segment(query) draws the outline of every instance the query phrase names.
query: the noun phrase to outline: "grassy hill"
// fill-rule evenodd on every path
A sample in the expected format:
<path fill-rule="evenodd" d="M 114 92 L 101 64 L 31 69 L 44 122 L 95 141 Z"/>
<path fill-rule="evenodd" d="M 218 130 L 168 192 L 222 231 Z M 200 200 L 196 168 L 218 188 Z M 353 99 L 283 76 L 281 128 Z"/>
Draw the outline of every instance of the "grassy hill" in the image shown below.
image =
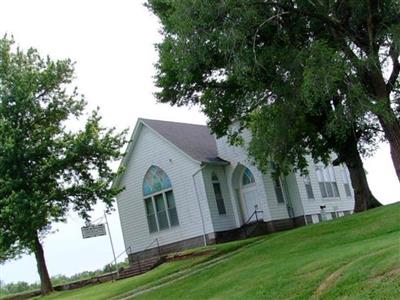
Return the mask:
<path fill-rule="evenodd" d="M 78 290 L 57 293 L 43 299 L 129 299 L 133 297 L 141 299 L 324 299 L 399 299 L 400 291 L 400 204 L 394 204 L 360 214 L 284 232 L 274 234 L 255 239 L 223 244 L 211 247 L 214 251 L 209 255 L 165 264 L 146 274 L 112 283 L 107 283 Z"/>

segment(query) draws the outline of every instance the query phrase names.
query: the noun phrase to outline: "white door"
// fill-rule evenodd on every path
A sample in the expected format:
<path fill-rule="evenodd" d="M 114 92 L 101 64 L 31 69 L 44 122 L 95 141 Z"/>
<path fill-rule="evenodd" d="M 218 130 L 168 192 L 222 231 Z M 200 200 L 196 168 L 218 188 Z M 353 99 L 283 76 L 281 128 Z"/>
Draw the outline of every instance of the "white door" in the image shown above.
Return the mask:
<path fill-rule="evenodd" d="M 257 190 L 255 186 L 243 189 L 243 197 L 245 209 L 245 222 L 255 222 L 257 219 L 256 215 L 253 213 L 257 210 L 259 210 L 259 204 L 257 198 Z"/>
<path fill-rule="evenodd" d="M 247 168 L 243 169 L 241 186 L 243 205 L 244 223 L 248 223 L 256 221 L 257 217 L 255 211 L 259 210 L 259 206 L 257 194 L 257 189 L 255 179 L 251 171 Z"/>

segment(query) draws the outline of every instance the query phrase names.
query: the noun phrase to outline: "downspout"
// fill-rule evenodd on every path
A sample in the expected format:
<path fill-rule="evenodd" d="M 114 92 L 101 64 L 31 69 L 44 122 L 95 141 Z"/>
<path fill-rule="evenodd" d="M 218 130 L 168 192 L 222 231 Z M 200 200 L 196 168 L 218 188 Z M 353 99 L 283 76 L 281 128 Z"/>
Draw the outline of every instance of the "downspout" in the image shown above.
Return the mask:
<path fill-rule="evenodd" d="M 204 169 L 207 165 L 204 164 L 204 165 L 199 168 L 192 176 L 193 181 L 198 205 L 201 217 L 202 228 L 203 232 L 203 236 L 204 246 L 207 246 L 206 232 L 204 218 L 200 202 L 200 197 L 199 199 L 198 191 L 195 179 L 195 176 Z"/>

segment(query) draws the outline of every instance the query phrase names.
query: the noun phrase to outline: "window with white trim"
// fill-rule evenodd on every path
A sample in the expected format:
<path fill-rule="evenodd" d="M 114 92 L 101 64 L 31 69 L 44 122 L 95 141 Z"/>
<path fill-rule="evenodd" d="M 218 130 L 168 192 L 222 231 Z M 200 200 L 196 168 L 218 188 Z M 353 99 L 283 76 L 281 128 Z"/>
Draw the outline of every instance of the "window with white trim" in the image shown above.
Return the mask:
<path fill-rule="evenodd" d="M 342 172 L 344 188 L 347 196 L 350 197 L 352 196 L 351 189 L 349 174 L 347 169 L 344 165 L 342 171 Z"/>
<path fill-rule="evenodd" d="M 143 190 L 145 206 L 149 230 L 151 233 L 170 228 L 171 227 L 179 225 L 179 223 L 172 186 L 169 178 L 163 170 L 156 166 L 151 166 L 144 177 L 143 186 Z"/>
<path fill-rule="evenodd" d="M 335 177 L 334 170 L 332 166 L 325 167 L 317 166 L 316 169 L 316 173 L 322 197 L 327 198 L 340 197 L 337 184 Z"/>
<path fill-rule="evenodd" d="M 279 178 L 277 179 L 273 179 L 275 192 L 277 198 L 277 202 L 280 203 L 285 203 L 283 192 L 283 191 L 280 179 Z"/>
<path fill-rule="evenodd" d="M 272 178 L 276 197 L 278 203 L 285 203 L 285 197 L 284 199 L 282 184 L 280 178 Z M 276 166 L 274 162 L 270 162 L 272 172 L 274 172 L 276 168 Z"/>
<path fill-rule="evenodd" d="M 307 193 L 308 199 L 314 199 L 314 195 L 312 187 L 310 178 L 308 174 L 306 175 L 301 176 L 303 177 L 304 185 L 305 183 L 305 188 Z"/>
<path fill-rule="evenodd" d="M 215 197 L 218 211 L 219 215 L 226 215 L 226 210 L 223 197 L 219 180 L 216 174 L 213 171 L 212 176 L 212 183 Z"/>

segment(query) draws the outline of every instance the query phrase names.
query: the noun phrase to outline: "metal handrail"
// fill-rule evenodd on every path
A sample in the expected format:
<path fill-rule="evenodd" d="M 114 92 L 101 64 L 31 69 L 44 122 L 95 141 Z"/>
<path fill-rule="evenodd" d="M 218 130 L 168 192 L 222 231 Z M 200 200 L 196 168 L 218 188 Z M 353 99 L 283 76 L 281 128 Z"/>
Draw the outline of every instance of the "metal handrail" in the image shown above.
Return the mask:
<path fill-rule="evenodd" d="M 131 246 L 128 247 L 117 256 L 114 260 L 107 264 L 108 265 L 110 266 L 110 270 L 112 267 L 113 262 L 114 264 L 116 269 L 117 275 L 117 279 L 119 276 L 119 272 L 117 264 L 117 259 L 123 255 L 125 253 L 127 253 L 129 256 L 128 251 L 129 248 L 129 254 L 131 251 Z M 112 277 L 112 279 L 114 279 L 113 276 L 114 271 L 111 270 Z"/>
<path fill-rule="evenodd" d="M 159 243 L 158 238 L 156 238 L 149 244 L 148 245 L 148 246 L 144 248 L 145 249 L 141 251 L 140 254 L 144 253 L 144 251 L 148 250 L 154 243 L 155 241 L 157 244 L 158 249 L 159 247 Z"/>
<path fill-rule="evenodd" d="M 252 214 L 248 219 L 243 225 L 245 225 L 249 224 L 250 221 L 255 214 L 256 217 L 256 222 L 258 222 L 258 218 L 257 214 L 259 213 L 263 213 L 263 211 L 259 210 L 255 210 Z"/>
<path fill-rule="evenodd" d="M 128 248 L 130 253 L 131 251 L 131 246 L 128 247 L 124 250 L 117 256 L 116 256 L 115 260 L 112 260 L 110 263 L 106 264 L 111 266 L 114 261 L 114 264 L 115 264 L 118 258 L 125 253 L 129 254 L 128 253 L 127 249 L 128 251 Z"/>
<path fill-rule="evenodd" d="M 256 218 L 256 223 L 258 223 L 258 215 L 256 214 L 260 213 L 264 213 L 262 212 L 264 211 L 258 210 L 255 209 L 251 216 L 248 219 L 244 224 L 243 222 L 242 229 L 247 239 L 248 235 L 246 228 L 244 226 L 249 224 L 251 219 L 252 219 L 255 214 Z"/>
<path fill-rule="evenodd" d="M 149 249 L 154 243 L 155 242 L 157 243 L 158 255 L 160 257 L 161 257 L 161 253 L 160 249 L 159 242 L 158 238 L 155 238 L 152 242 L 145 247 L 141 252 L 136 255 L 137 259 L 138 266 L 141 273 L 141 267 L 140 260 L 143 259 L 145 251 Z M 142 256 L 142 258 L 139 257 Z"/>

